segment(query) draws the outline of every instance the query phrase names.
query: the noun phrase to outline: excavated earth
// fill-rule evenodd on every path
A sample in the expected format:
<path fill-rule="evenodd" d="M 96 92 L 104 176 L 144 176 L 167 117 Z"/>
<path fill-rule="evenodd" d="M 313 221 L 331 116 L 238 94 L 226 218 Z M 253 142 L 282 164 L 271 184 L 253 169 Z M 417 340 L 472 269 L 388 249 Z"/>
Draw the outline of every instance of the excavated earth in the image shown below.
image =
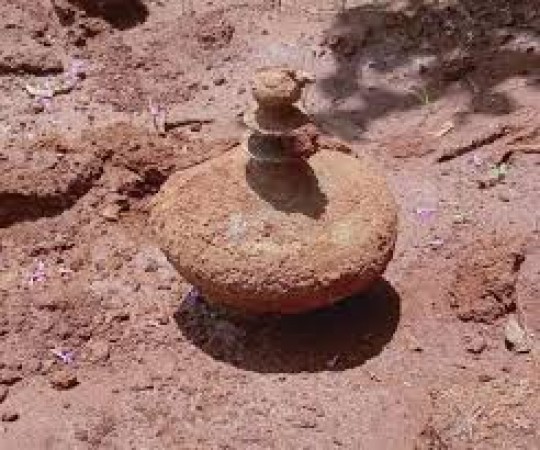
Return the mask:
<path fill-rule="evenodd" d="M 535 0 L 388 1 L 347 0 L 348 9 L 340 12 L 341 1 L 283 0 L 280 10 L 268 1 L 86 0 L 6 0 L 0 3 L 0 426 L 0 449 L 299 449 L 536 449 L 540 440 L 540 347 L 540 194 L 540 13 Z M 316 75 L 302 105 L 327 133 L 349 143 L 354 156 L 374 158 L 386 175 L 398 205 L 400 218 L 396 251 L 383 279 L 365 293 L 326 310 L 290 317 L 245 317 L 207 304 L 196 297 L 159 248 L 150 228 L 149 211 L 159 189 L 169 179 L 217 162 L 237 147 L 244 132 L 240 116 L 251 100 L 249 81 L 256 67 L 285 64 Z M 191 217 L 207 214 L 203 198 L 188 205 Z M 217 178 L 211 188 L 217 192 L 226 184 Z M 165 110 L 167 126 L 158 126 Z"/>

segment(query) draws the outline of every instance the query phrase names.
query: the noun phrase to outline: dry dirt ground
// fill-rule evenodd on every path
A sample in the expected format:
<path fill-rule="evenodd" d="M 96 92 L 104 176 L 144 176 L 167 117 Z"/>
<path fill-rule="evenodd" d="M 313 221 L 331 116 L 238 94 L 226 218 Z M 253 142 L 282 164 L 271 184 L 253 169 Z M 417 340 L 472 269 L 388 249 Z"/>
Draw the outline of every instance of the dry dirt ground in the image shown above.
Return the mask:
<path fill-rule="evenodd" d="M 268 1 L 93 0 L 2 0 L 0 8 L 0 449 L 540 449 L 540 347 L 540 227 L 540 10 L 537 0 L 381 1 L 347 2 L 348 9 L 339 12 L 340 1 L 284 0 L 280 11 Z M 350 142 L 355 152 L 371 154 L 385 171 L 400 206 L 400 232 L 395 257 L 383 279 L 372 291 L 329 310 L 292 318 L 240 319 L 199 302 L 182 302 L 189 289 L 154 243 L 146 223 L 149 201 L 169 175 L 234 148 L 243 131 L 237 116 L 249 102 L 249 77 L 256 67 L 281 63 L 310 71 L 318 77 L 304 104 L 324 130 Z M 169 123 L 165 135 L 158 135 L 152 123 L 166 109 Z"/>

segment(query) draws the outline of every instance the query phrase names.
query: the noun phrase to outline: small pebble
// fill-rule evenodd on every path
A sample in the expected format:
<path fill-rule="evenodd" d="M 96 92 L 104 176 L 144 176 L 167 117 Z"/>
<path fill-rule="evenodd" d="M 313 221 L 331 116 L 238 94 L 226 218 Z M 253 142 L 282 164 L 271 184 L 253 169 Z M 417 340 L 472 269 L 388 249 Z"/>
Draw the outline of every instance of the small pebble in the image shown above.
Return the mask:
<path fill-rule="evenodd" d="M 525 329 L 524 329 L 515 316 L 510 316 L 505 327 L 505 341 L 508 349 L 513 351 L 517 353 L 527 353 L 531 351 L 532 347 L 532 340 L 530 336 Z"/>
<path fill-rule="evenodd" d="M 45 108 L 45 106 L 42 102 L 36 101 L 31 103 L 31 111 L 36 114 L 38 114 L 44 112 Z"/>
<path fill-rule="evenodd" d="M 215 86 L 221 86 L 225 84 L 226 83 L 226 79 L 223 77 L 219 77 L 215 79 L 214 78 L 213 82 Z"/>
<path fill-rule="evenodd" d="M 68 370 L 59 370 L 61 371 L 54 372 L 51 376 L 49 381 L 51 385 L 54 389 L 61 390 L 67 390 L 73 388 L 79 384 L 77 377 L 74 373 Z"/>
<path fill-rule="evenodd" d="M 101 217 L 102 217 L 108 221 L 113 222 L 114 222 L 118 221 L 120 213 L 121 207 L 116 204 L 112 204 L 107 206 L 100 212 Z"/>

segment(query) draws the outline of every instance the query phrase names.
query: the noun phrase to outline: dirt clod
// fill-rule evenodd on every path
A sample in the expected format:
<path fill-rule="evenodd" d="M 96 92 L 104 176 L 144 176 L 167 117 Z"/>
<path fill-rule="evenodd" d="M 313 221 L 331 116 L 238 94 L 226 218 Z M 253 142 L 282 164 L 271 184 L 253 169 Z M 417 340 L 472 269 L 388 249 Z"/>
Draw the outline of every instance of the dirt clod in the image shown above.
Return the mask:
<path fill-rule="evenodd" d="M 54 372 L 50 375 L 49 380 L 52 387 L 57 390 L 68 390 L 73 388 L 79 384 L 78 378 L 74 372 L 70 370 L 66 369 L 62 369 Z"/>
<path fill-rule="evenodd" d="M 105 208 L 100 211 L 100 215 L 106 220 L 109 221 L 114 222 L 118 221 L 120 212 L 121 212 L 121 207 L 116 204 L 112 204 L 105 207 Z"/>
<path fill-rule="evenodd" d="M 455 281 L 450 294 L 452 307 L 459 318 L 464 321 L 492 323 L 497 319 L 515 310 L 515 287 L 520 267 L 525 257 L 519 242 L 507 242 L 495 239 L 488 239 L 465 251 L 457 269 Z"/>

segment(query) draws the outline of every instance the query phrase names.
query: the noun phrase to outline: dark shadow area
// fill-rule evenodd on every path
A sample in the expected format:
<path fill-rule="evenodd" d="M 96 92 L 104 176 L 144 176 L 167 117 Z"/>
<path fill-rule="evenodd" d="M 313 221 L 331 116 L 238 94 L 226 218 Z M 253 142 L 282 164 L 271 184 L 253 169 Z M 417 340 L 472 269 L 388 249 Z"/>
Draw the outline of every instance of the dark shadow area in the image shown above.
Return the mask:
<path fill-rule="evenodd" d="M 367 292 L 347 299 L 331 307 L 302 315 L 278 317 L 242 317 L 203 302 L 185 302 L 174 316 L 180 329 L 189 341 L 214 358 L 226 362 L 243 369 L 263 373 L 288 373 L 328 371 L 339 371 L 359 366 L 369 359 L 377 356 L 392 339 L 400 319 L 400 296 L 387 281 L 381 279 Z"/>
<path fill-rule="evenodd" d="M 140 0 L 67 0 L 77 8 L 84 11 L 88 16 L 100 18 L 104 20 L 117 29 L 123 30 L 131 28 L 144 22 L 149 14 L 148 7 Z"/>
<path fill-rule="evenodd" d="M 254 191 L 264 200 L 271 204 L 277 210 L 289 213 L 300 213 L 313 218 L 318 218 L 324 213 L 328 202 L 326 194 L 321 190 L 316 176 L 308 161 L 298 158 L 292 161 L 281 164 L 268 163 L 250 159 L 246 166 L 246 178 L 249 186 Z"/>
<path fill-rule="evenodd" d="M 351 141 L 359 138 L 363 130 L 371 120 L 377 119 L 395 111 L 405 111 L 418 107 L 418 100 L 413 96 L 409 94 L 401 94 L 380 88 L 373 87 L 367 88 L 359 86 L 353 94 L 356 97 L 361 97 L 362 106 L 357 108 L 335 109 L 320 111 L 314 115 L 314 120 L 319 123 L 323 129 L 344 139 Z"/>
<path fill-rule="evenodd" d="M 0 194 L 0 228 L 4 228 L 19 222 L 32 221 L 47 217 L 53 217 L 59 215 L 74 205 L 78 197 L 49 196 L 45 197 L 41 196 L 17 194 Z"/>
<path fill-rule="evenodd" d="M 317 114 L 318 121 L 329 124 L 348 122 L 353 127 L 362 127 L 369 121 L 382 117 L 391 112 L 416 108 L 445 96 L 450 86 L 458 82 L 471 93 L 471 101 L 468 112 L 495 115 L 508 114 L 516 108 L 508 94 L 494 90 L 500 83 L 510 78 L 518 76 L 537 79 L 540 74 L 540 26 L 539 3 L 531 0 L 460 0 L 452 4 L 433 2 L 427 4 L 418 0 L 410 0 L 405 8 L 397 10 L 383 4 L 371 4 L 347 9 L 337 15 L 331 29 L 327 31 L 324 42 L 331 52 L 337 67 L 334 73 L 318 83 L 318 89 L 334 106 Z M 409 93 L 404 90 L 402 94 L 394 89 L 364 84 L 361 78 L 362 70 L 367 68 L 371 73 L 383 75 L 406 67 L 416 71 L 418 85 Z M 333 131 L 345 138 L 352 138 L 337 127 Z M 349 107 L 339 110 L 339 103 L 347 100 Z"/>
<path fill-rule="evenodd" d="M 15 193 L 0 193 L 0 228 L 4 228 L 19 222 L 30 221 L 34 221 L 41 218 L 58 216 L 73 206 L 82 197 L 88 193 L 93 186 L 96 179 L 101 175 L 101 171 L 89 174 L 89 177 L 83 177 L 70 184 L 69 188 L 65 192 L 44 195 Z"/>

